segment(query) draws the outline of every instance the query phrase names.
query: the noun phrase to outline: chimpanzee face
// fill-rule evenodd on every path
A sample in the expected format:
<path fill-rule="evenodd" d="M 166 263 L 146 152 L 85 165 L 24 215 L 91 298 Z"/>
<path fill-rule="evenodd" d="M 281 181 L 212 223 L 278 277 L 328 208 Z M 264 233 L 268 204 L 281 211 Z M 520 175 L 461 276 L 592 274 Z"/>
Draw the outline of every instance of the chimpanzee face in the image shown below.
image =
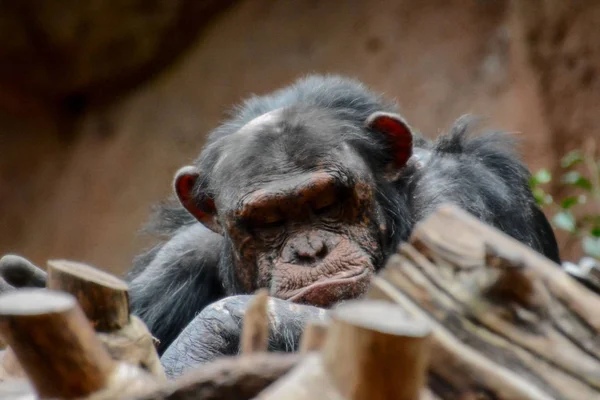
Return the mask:
<path fill-rule="evenodd" d="M 381 264 L 383 258 L 382 243 L 387 233 L 382 210 L 375 200 L 374 172 L 347 141 L 355 132 L 326 113 L 276 110 L 250 122 L 234 134 L 222 139 L 220 155 L 212 165 L 208 189 L 197 190 L 200 173 L 196 167 L 186 167 L 178 173 L 175 186 L 182 203 L 202 222 L 232 242 L 234 273 L 238 286 L 248 293 L 262 287 L 269 288 L 272 296 L 297 302 L 326 307 L 341 300 L 358 297 L 365 292 L 377 266 Z"/>
<path fill-rule="evenodd" d="M 316 305 L 327 306 L 332 299 L 353 298 L 364 291 L 381 256 L 380 235 L 377 214 L 373 200 L 373 189 L 364 181 L 358 180 L 356 176 L 346 176 L 325 170 L 295 174 L 261 186 L 244 197 L 238 207 L 224 217 L 226 230 L 236 249 L 235 272 L 240 282 L 250 291 L 260 287 L 269 287 L 273 296 L 294 301 Z"/>

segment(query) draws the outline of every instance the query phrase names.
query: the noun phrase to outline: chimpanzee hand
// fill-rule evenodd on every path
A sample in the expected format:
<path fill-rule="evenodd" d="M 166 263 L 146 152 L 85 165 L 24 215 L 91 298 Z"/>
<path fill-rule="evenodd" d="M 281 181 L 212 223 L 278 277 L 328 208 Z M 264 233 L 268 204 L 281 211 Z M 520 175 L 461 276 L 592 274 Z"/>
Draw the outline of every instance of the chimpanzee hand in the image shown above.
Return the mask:
<path fill-rule="evenodd" d="M 5 255 L 0 260 L 0 293 L 2 293 L 19 288 L 30 287 L 38 287 L 43 288 L 46 284 L 47 275 L 45 271 L 31 263 L 31 262 L 24 258 L 16 255 Z"/>
<path fill-rule="evenodd" d="M 162 363 L 168 376 L 172 378 L 179 376 L 189 369 L 212 360 L 217 357 L 225 355 L 237 355 L 239 350 L 244 313 L 254 296 L 250 295 L 240 295 L 225 298 L 208 306 L 190 322 L 177 338 L 167 349 L 161 358 Z M 307 322 L 314 320 L 324 320 L 326 316 L 326 310 L 312 306 L 296 304 L 288 301 L 270 297 L 268 303 L 270 337 L 269 338 L 269 349 L 273 351 L 297 351 L 300 337 Z"/>

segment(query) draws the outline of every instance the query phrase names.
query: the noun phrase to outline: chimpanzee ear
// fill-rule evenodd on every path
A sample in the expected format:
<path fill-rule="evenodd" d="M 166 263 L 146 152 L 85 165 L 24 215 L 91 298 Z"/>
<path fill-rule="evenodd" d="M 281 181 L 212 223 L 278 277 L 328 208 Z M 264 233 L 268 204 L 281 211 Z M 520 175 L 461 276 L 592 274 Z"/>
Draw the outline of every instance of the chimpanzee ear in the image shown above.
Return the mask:
<path fill-rule="evenodd" d="M 386 135 L 391 144 L 391 149 L 393 152 L 393 159 L 394 167 L 399 169 L 405 166 L 412 154 L 413 146 L 413 139 L 412 130 L 402 117 L 396 114 L 383 112 L 376 112 L 367 117 L 366 126 L 371 129 Z"/>
<path fill-rule="evenodd" d="M 222 234 L 221 227 L 217 219 L 217 213 L 213 197 L 200 194 L 200 198 L 193 193 L 195 185 L 200 176 L 198 169 L 193 166 L 186 166 L 177 171 L 174 181 L 174 187 L 176 194 L 184 208 L 189 212 L 200 222 L 208 228 L 217 233 Z"/>

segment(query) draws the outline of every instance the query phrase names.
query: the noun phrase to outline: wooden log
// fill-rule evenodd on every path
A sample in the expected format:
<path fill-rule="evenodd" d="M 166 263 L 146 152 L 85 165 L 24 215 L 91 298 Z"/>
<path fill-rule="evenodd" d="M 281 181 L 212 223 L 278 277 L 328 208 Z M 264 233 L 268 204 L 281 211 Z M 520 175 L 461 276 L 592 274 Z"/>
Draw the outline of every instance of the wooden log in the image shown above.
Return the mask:
<path fill-rule="evenodd" d="M 14 379 L 0 384 L 0 400 L 38 400 L 38 396 L 36 395 L 34 390 L 26 379 Z"/>
<path fill-rule="evenodd" d="M 48 273 L 47 288 L 63 291 L 75 296 L 86 316 L 92 323 L 100 340 L 105 346 L 111 356 L 116 360 L 125 361 L 138 366 L 148 371 L 161 380 L 166 380 L 166 376 L 157 354 L 153 338 L 144 323 L 136 317 L 130 316 L 129 307 L 128 286 L 125 282 L 110 274 L 88 265 L 76 262 L 64 260 L 50 260 L 47 267 Z"/>
<path fill-rule="evenodd" d="M 254 398 L 263 390 L 300 363 L 302 356 L 297 353 L 268 353 L 261 352 L 233 357 L 223 357 L 201 367 L 190 371 L 178 379 L 156 389 L 151 389 L 126 398 L 132 400 L 211 400 L 234 399 L 241 400 Z"/>
<path fill-rule="evenodd" d="M 325 369 L 321 354 L 317 353 L 307 355 L 301 363 L 287 374 L 267 388 L 256 397 L 257 400 L 298 400 L 302 399 L 311 400 L 325 399 L 330 400 L 346 400 L 339 389 L 333 382 Z"/>
<path fill-rule="evenodd" d="M 268 301 L 268 292 L 265 288 L 257 291 L 255 297 L 249 305 L 244 316 L 240 347 L 242 354 L 248 354 L 267 351 L 268 348 L 269 336 Z"/>
<path fill-rule="evenodd" d="M 325 342 L 328 333 L 329 321 L 314 320 L 307 323 L 304 330 L 299 347 L 299 352 L 304 353 L 321 350 Z"/>
<path fill-rule="evenodd" d="M 3 351 L 1 356 L 0 377 L 0 382 L 10 379 L 20 378 L 24 378 L 26 376 L 16 357 L 13 350 L 9 347 L 4 351 Z"/>
<path fill-rule="evenodd" d="M 26 289 L 8 293 L 0 296 L 0 330 L 15 353 L 21 365 L 26 372 L 37 392 L 43 398 L 73 398 L 87 396 L 107 386 L 109 379 L 115 368 L 115 363 L 105 351 L 88 321 L 72 296 L 57 292 L 51 292 L 41 289 Z"/>
<path fill-rule="evenodd" d="M 28 260 L 20 256 L 12 254 L 8 254 L 0 258 L 0 293 L 11 291 L 18 287 L 44 287 L 47 276 L 46 272 L 38 268 Z M 3 339 L 0 336 L 0 350 L 7 347 Z M 3 379 L 5 371 L 0 371 L 0 379 Z"/>
<path fill-rule="evenodd" d="M 76 297 L 87 318 L 98 332 L 109 332 L 118 330 L 126 326 L 129 322 L 129 310 L 128 287 L 126 283 L 112 275 L 82 263 L 64 260 L 49 260 L 47 266 L 48 275 L 47 288 L 72 294 Z"/>
<path fill-rule="evenodd" d="M 331 323 L 325 344 L 321 353 L 308 355 L 306 361 L 262 393 L 258 399 L 311 399 L 315 398 L 340 399 L 389 399 L 412 400 L 419 399 L 423 391 L 428 360 L 429 331 L 425 324 L 411 318 L 396 305 L 376 300 L 364 300 L 345 303 L 332 312 Z"/>
<path fill-rule="evenodd" d="M 132 315 L 128 324 L 124 327 L 116 331 L 108 332 L 97 332 L 98 337 L 114 360 L 127 362 L 133 365 L 136 365 L 152 374 L 159 381 L 164 381 L 167 379 L 155 347 L 154 339 L 143 322 L 137 317 Z"/>
<path fill-rule="evenodd" d="M 114 399 L 155 386 L 153 379 L 139 368 L 126 363 L 114 361 L 106 351 L 74 297 L 66 293 L 51 291 L 44 289 L 23 289 L 0 295 L 0 329 L 10 346 L 40 399 L 67 399 L 84 398 L 88 400 L 103 400 Z M 1 386 L 0 393 L 6 390 Z"/>
<path fill-rule="evenodd" d="M 374 279 L 368 297 L 392 301 L 417 318 L 424 318 L 433 328 L 433 347 L 429 375 L 429 385 L 434 395 L 444 399 L 453 399 L 462 396 L 482 396 L 487 399 L 583 399 L 600 397 L 600 337 L 598 327 L 600 298 L 553 263 L 526 246 L 453 206 L 445 206 L 415 228 L 409 244 L 403 244 L 399 255 L 393 256 L 384 270 Z"/>

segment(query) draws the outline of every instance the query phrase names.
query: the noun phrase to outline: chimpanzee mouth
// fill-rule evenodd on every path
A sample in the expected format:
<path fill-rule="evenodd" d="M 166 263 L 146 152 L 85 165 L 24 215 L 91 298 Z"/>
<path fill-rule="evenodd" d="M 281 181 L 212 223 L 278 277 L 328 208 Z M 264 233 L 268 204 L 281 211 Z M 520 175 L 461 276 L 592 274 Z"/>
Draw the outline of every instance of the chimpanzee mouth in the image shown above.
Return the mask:
<path fill-rule="evenodd" d="M 368 268 L 362 268 L 362 269 L 349 275 L 347 271 L 336 276 L 330 277 L 325 280 L 317 281 L 305 287 L 292 292 L 290 296 L 286 296 L 288 300 L 296 303 L 305 304 L 322 307 L 330 307 L 343 300 L 349 300 L 359 297 L 365 293 L 370 283 L 373 273 L 372 269 Z"/>

